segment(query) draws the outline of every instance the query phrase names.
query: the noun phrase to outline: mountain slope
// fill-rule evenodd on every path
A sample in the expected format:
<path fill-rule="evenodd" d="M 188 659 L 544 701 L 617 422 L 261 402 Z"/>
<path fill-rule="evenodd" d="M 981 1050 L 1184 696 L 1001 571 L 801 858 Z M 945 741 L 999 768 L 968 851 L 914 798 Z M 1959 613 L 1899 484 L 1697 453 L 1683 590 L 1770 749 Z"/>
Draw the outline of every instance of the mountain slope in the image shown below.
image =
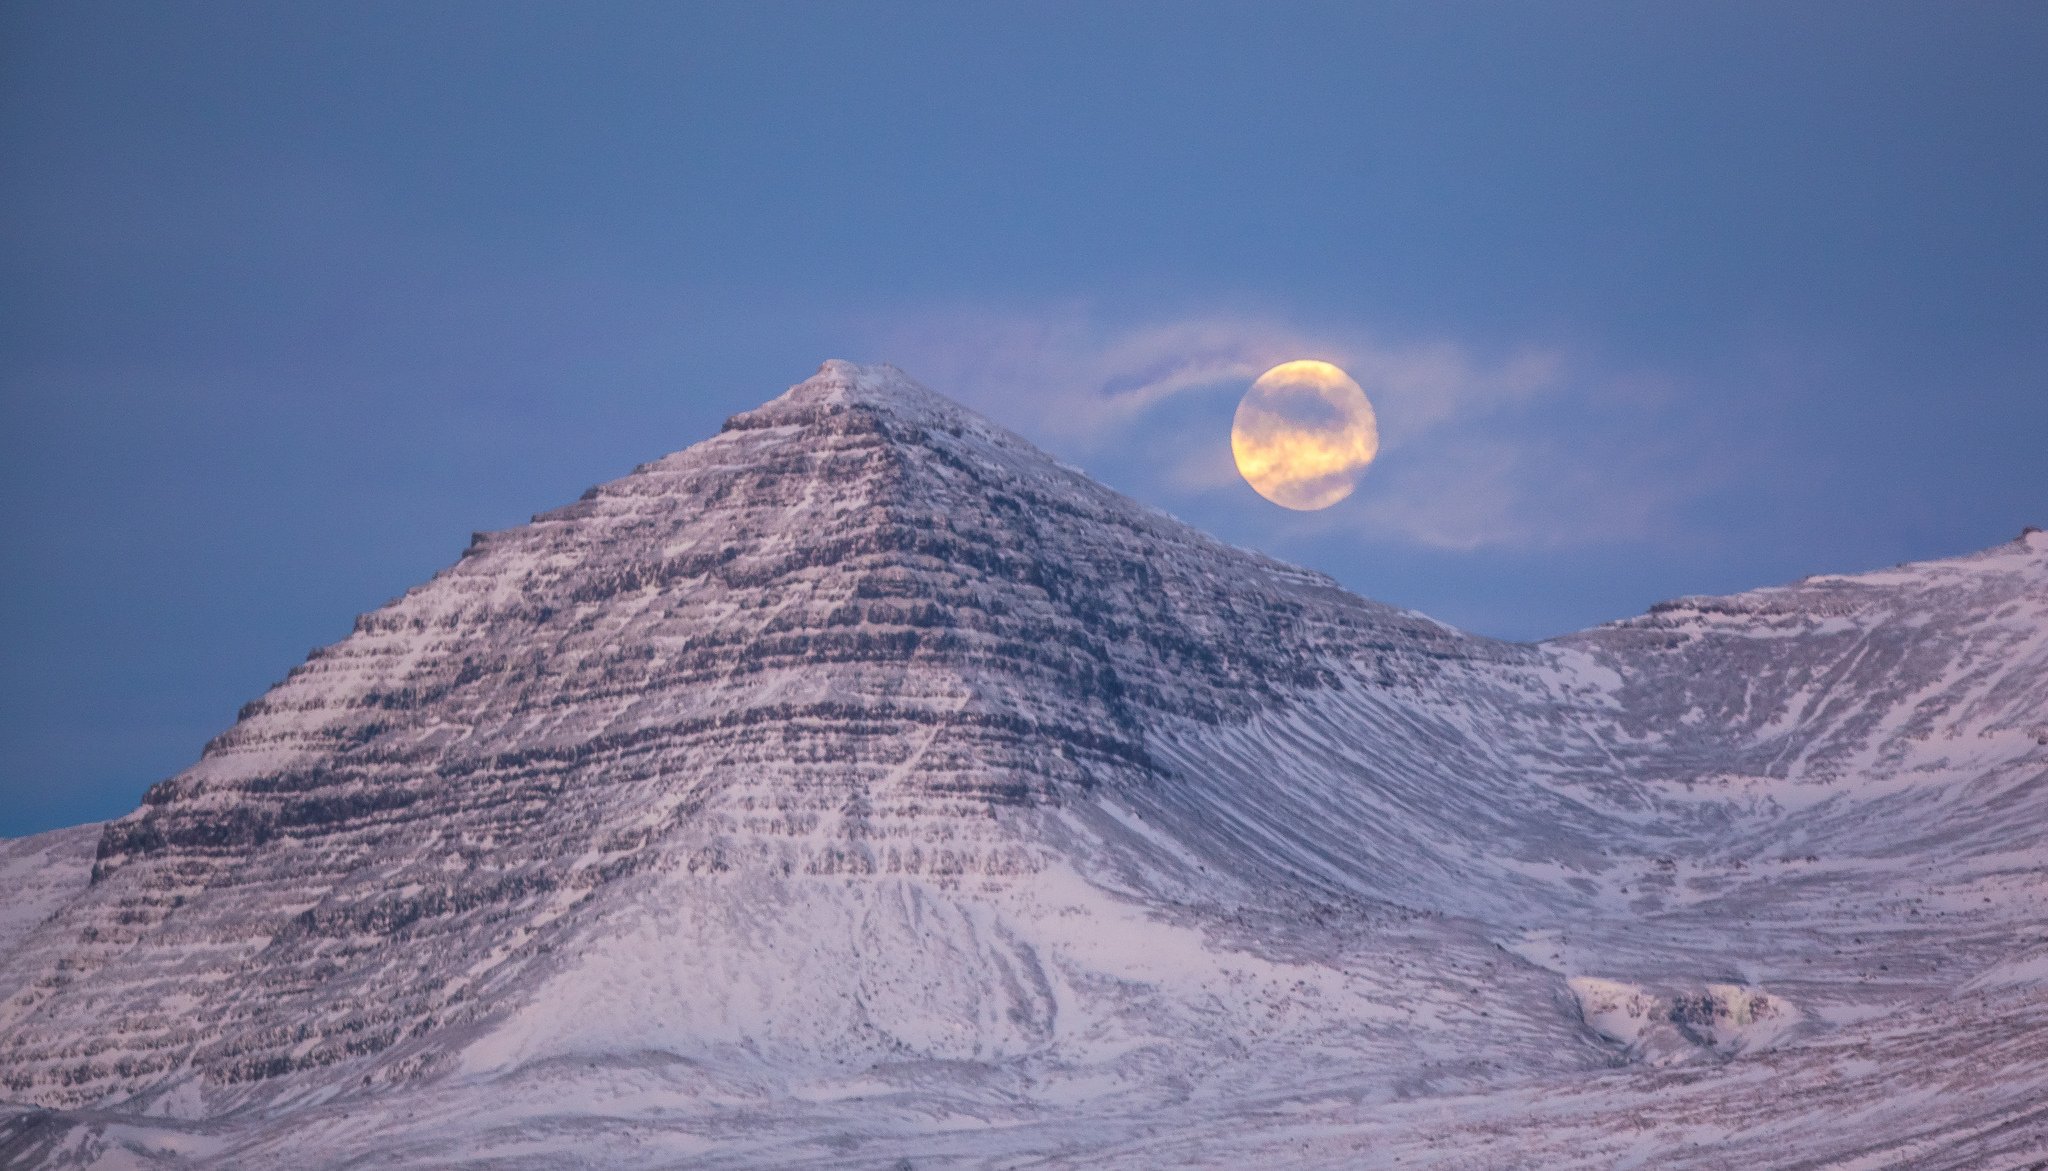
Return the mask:
<path fill-rule="evenodd" d="M 491 990 L 546 948 L 550 930 L 601 890 L 642 869 L 1002 875 L 1031 867 L 1023 842 L 991 825 L 990 811 L 1071 800 L 1099 786 L 1138 786 L 1154 775 L 1142 725 L 1155 712 L 1219 721 L 1328 676 L 1327 658 L 1370 643 L 1386 671 L 1421 670 L 1463 641 L 1430 622 L 1349 598 L 1321 579 L 1226 548 L 1108 492 L 896 375 L 835 364 L 766 408 L 734 418 L 717 439 L 644 468 L 520 529 L 481 537 L 458 565 L 376 613 L 252 705 L 192 769 L 154 788 L 139 811 L 106 829 L 91 891 L 0 967 L 11 1091 L 70 1105 L 193 1067 L 213 1081 L 244 1082 L 377 1052 L 491 1008 Z M 198 982 L 200 1004 L 165 1012 L 162 990 Z"/>
<path fill-rule="evenodd" d="M 0 1146 L 71 1164 L 183 1148 L 225 1165 L 264 1166 L 286 1142 L 331 1162 L 493 1153 L 504 1165 L 658 1165 L 679 1160 L 871 1165 L 865 1142 L 1008 1159 L 1090 1137 L 1103 1161 L 1159 1166 L 1188 1153 L 1134 1136 L 1206 1114 L 1239 1121 L 1209 1140 L 1252 1161 L 1355 1162 L 1344 1136 L 1387 1125 L 1387 1150 L 1432 1158 L 1416 1100 L 1447 1125 L 1593 1152 L 1681 1070 L 1699 1086 L 1673 1098 L 1708 1117 L 1764 1084 L 1789 1086 L 1788 1127 L 1839 1100 L 1890 1101 L 1913 1070 L 1961 1069 L 1960 1041 L 2040 1016 L 2048 808 L 2048 539 L 2037 533 L 1973 557 L 1659 607 L 1648 616 L 1532 647 L 1472 637 L 1211 539 L 1103 488 L 889 369 L 835 363 L 720 433 L 509 532 L 480 535 L 459 563 L 372 615 L 249 707 L 200 759 L 102 832 L 90 885 L 0 953 L 0 1088 L 26 1105 Z M 2043 1080 L 2032 1024 L 1981 1082 L 1943 1073 L 1948 1101 L 1991 1126 Z M 1808 1145 L 1822 1154 L 1870 1136 L 1820 1126 Z M 943 1139 L 970 1118 L 1008 1138 Z"/>
<path fill-rule="evenodd" d="M 46 832 L 19 839 L 0 840 L 0 891 L 7 892 L 0 903 L 0 955 L 6 952 L 86 887 L 102 827 L 94 824 Z"/>

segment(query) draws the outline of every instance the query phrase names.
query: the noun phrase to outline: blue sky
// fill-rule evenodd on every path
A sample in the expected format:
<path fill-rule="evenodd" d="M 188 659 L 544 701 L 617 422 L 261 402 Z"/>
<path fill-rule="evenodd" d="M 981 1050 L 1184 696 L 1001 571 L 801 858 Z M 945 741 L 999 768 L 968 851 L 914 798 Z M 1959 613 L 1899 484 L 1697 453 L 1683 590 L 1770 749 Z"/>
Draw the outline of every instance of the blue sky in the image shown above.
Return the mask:
<path fill-rule="evenodd" d="M 835 357 L 893 362 L 1128 492 L 1220 535 L 1330 572 L 1356 590 L 1491 634 L 1535 638 L 1634 613 L 1657 599 L 1971 551 L 2048 518 L 2048 7 L 2032 3 L 1618 4 L 62 4 L 0 7 L 0 475 L 8 512 L 0 638 L 0 835 L 120 814 L 312 648 L 456 556 L 473 530 L 503 527 L 692 441 Z M 1226 458 L 1230 411 L 1260 365 L 1301 356 L 1340 361 L 1378 406 L 1385 447 L 1357 494 L 1324 514 L 1283 514 L 1233 478 Z"/>

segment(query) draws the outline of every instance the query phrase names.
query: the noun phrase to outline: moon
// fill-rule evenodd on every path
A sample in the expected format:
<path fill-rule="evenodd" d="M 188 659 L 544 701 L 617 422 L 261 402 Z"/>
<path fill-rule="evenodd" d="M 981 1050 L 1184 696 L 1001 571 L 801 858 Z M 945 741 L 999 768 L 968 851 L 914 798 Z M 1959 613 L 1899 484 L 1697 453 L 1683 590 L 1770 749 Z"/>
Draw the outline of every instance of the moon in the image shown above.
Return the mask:
<path fill-rule="evenodd" d="M 1255 381 L 1238 406 L 1232 425 L 1231 444 L 1238 472 L 1263 498 L 1298 512 L 1328 508 L 1352 494 L 1360 475 L 1378 454 L 1379 442 L 1376 414 L 1360 386 L 1339 367 L 1323 361 L 1301 360 L 1274 366 Z"/>

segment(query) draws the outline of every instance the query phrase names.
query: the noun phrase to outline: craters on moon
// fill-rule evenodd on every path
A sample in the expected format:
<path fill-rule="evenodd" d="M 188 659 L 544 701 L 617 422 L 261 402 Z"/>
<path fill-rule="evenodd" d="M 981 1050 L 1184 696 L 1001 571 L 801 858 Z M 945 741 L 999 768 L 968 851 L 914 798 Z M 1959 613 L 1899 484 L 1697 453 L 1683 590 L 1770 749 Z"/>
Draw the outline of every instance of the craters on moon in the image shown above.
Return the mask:
<path fill-rule="evenodd" d="M 1379 444 L 1376 416 L 1361 387 L 1339 367 L 1323 361 L 1299 360 L 1275 366 L 1257 379 L 1238 406 L 1232 426 L 1232 449 L 1238 471 L 1262 497 L 1286 508 L 1305 511 L 1327 508 L 1351 494 L 1361 474 L 1377 455 Z"/>

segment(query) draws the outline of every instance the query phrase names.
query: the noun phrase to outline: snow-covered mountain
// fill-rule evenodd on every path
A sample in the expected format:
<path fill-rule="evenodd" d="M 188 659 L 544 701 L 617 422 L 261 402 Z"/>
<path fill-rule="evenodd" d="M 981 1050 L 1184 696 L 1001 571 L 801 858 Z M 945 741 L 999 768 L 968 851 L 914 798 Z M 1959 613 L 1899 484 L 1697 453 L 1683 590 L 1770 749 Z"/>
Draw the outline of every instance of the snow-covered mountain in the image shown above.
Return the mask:
<path fill-rule="evenodd" d="M 1537 645 L 1498 643 L 1347 594 L 1324 577 L 1229 547 L 1104 488 L 890 369 L 835 362 L 714 437 L 499 534 L 296 669 L 89 851 L 79 829 L 0 846 L 0 1166 L 850 1166 L 967 1161 L 1128 1166 L 2023 1166 L 2048 1150 L 2048 534 L 1957 559 L 1656 607 L 1648 616 Z"/>

